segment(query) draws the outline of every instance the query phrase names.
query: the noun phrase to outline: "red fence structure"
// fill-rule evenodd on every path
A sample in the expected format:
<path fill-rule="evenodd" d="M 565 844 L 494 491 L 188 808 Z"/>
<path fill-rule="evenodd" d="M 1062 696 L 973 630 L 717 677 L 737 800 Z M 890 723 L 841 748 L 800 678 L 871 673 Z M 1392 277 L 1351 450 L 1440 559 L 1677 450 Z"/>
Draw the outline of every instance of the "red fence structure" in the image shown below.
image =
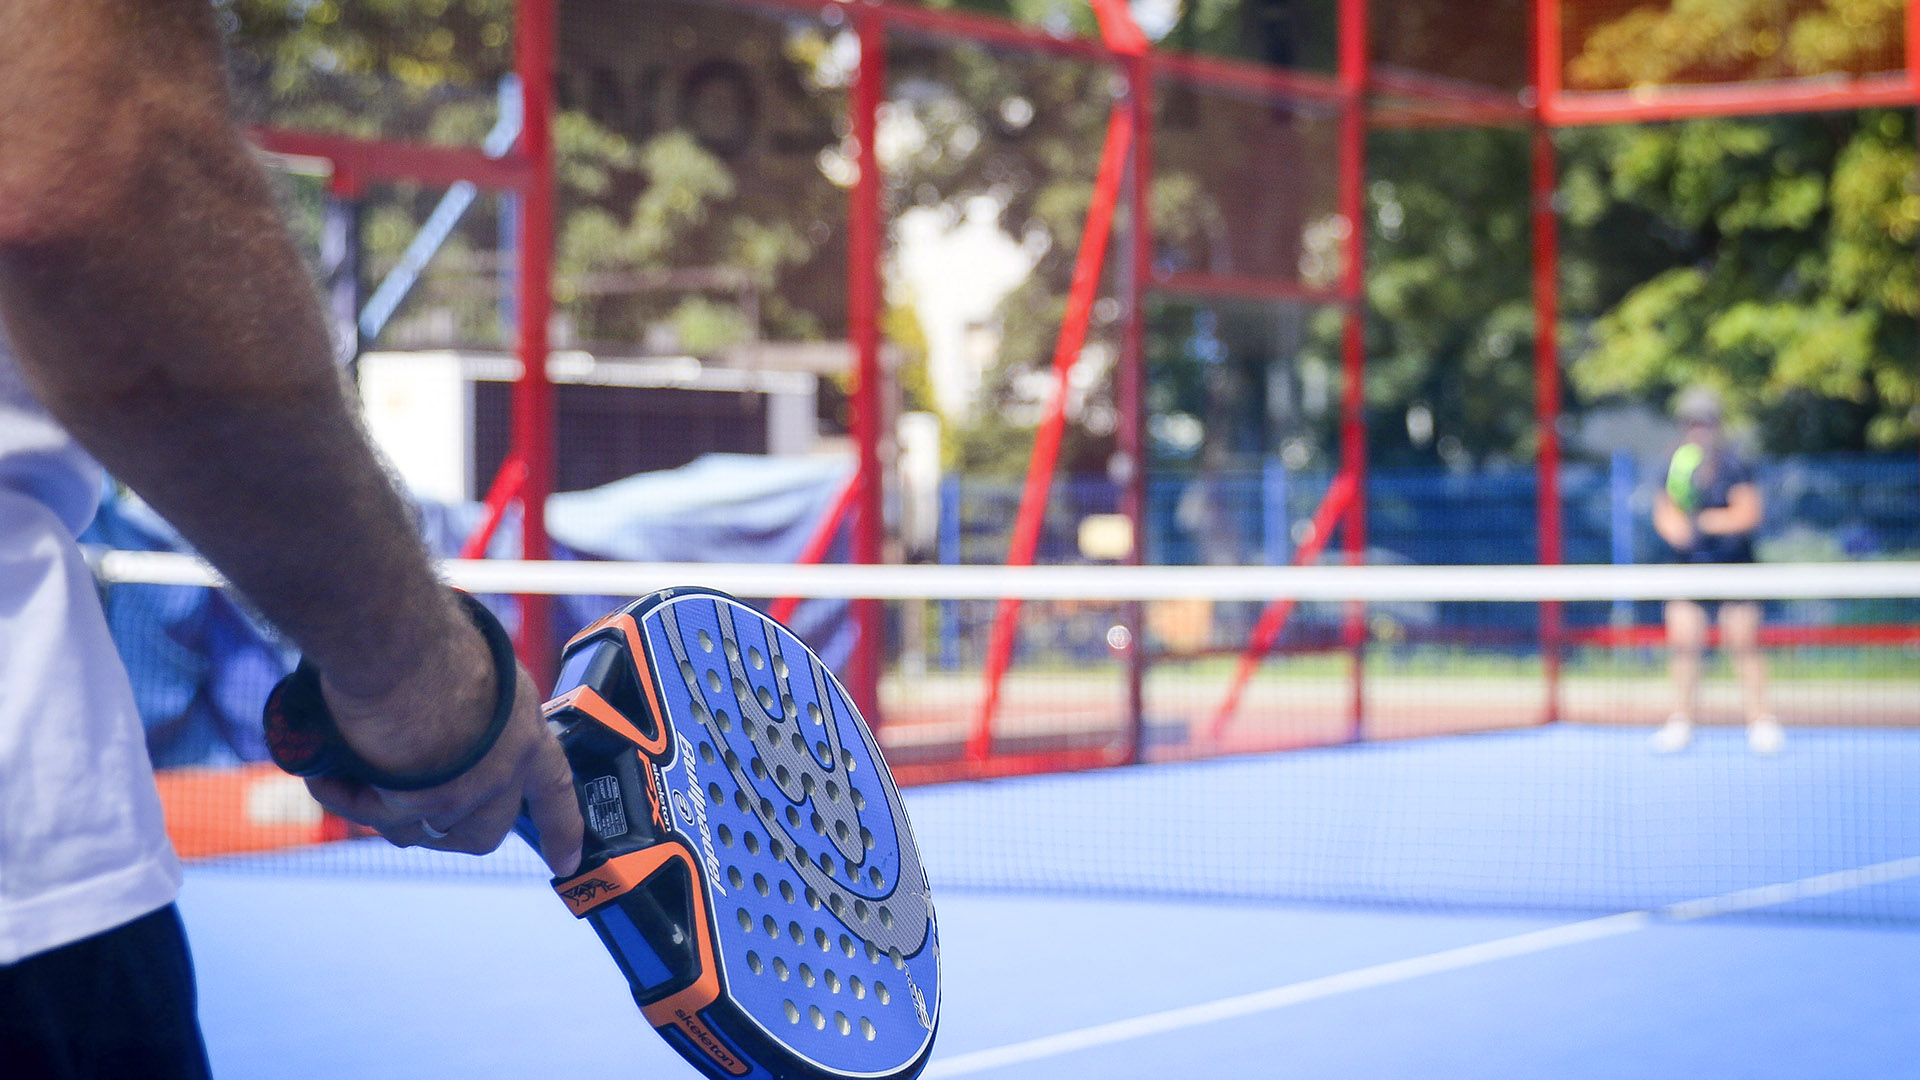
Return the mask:
<path fill-rule="evenodd" d="M 1531 0 L 1524 36 L 1532 61 L 1523 86 L 1501 85 L 1384 62 L 1373 29 L 1386 7 L 1366 0 L 1337 0 L 1337 60 L 1331 75 L 1161 49 L 1150 43 L 1119 0 L 1091 0 L 1102 36 L 1074 37 L 968 13 L 889 0 L 711 0 L 715 4 L 846 21 L 860 45 L 847 96 L 846 129 L 857 174 L 847 191 L 846 321 L 852 353 L 851 429 L 859 467 L 849 491 L 856 563 L 883 561 L 886 452 L 881 265 L 885 243 L 879 121 L 888 86 L 888 57 L 899 35 L 910 34 L 1110 67 L 1125 90 L 1116 95 L 1083 261 L 1054 358 L 1058 391 L 1032 461 L 1010 562 L 1029 562 L 1056 463 L 1058 398 L 1076 358 L 1117 215 L 1129 230 L 1116 261 L 1123 316 L 1115 378 L 1122 513 L 1132 522 L 1134 543 L 1125 561 L 1139 563 L 1145 527 L 1145 305 L 1150 295 L 1319 302 L 1343 308 L 1339 457 L 1339 549 L 1349 564 L 1366 559 L 1366 285 L 1367 132 L 1377 126 L 1494 126 L 1529 130 L 1538 490 L 1536 551 L 1542 564 L 1563 560 L 1558 480 L 1561 359 L 1558 348 L 1557 170 L 1551 133 L 1556 126 L 1920 105 L 1920 4 L 1907 9 L 1904 64 L 1892 70 L 1832 73 L 1814 77 L 1609 89 L 1567 87 L 1567 35 L 1604 0 Z M 1149 192 L 1156 142 L 1156 104 L 1174 86 L 1333 115 L 1341 264 L 1330 285 L 1287 274 L 1157 267 Z M 513 394 L 509 476 L 499 486 L 522 505 L 522 556 L 535 560 L 549 555 L 543 512 L 555 478 L 554 392 L 548 374 L 556 213 L 554 163 L 556 0 L 515 0 L 514 60 L 525 123 L 512 151 L 501 157 L 414 141 L 271 129 L 254 132 L 263 150 L 331 161 L 335 194 L 348 198 L 375 181 L 467 182 L 519 198 L 514 348 L 520 367 Z M 998 683 L 1013 648 L 1017 610 L 1003 607 L 987 671 L 988 685 L 968 742 L 969 769 L 992 772 Z M 878 723 L 882 610 L 861 600 L 853 608 L 860 635 L 846 683 Z M 552 674 L 550 611 L 542 597 L 524 597 L 518 644 L 541 679 Z M 1357 607 L 1345 621 L 1355 733 L 1361 712 L 1367 628 Z M 1559 614 L 1550 608 L 1540 620 L 1548 674 L 1540 719 L 1555 718 Z M 1131 760 L 1143 752 L 1141 660 L 1137 648 L 1127 656 Z M 1112 756 L 1081 754 L 1028 762 L 1034 768 L 1100 763 Z M 1484 18 L 1478 5 L 1457 4 L 1444 17 Z"/>

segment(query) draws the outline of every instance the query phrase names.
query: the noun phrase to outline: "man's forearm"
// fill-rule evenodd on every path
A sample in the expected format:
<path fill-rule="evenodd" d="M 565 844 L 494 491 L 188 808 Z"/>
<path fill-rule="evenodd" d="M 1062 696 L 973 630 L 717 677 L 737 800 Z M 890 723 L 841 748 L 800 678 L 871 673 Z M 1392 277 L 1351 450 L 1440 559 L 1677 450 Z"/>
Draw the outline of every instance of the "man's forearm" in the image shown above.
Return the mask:
<path fill-rule="evenodd" d="M 0 309 L 24 373 L 48 407 L 110 470 L 144 496 L 345 689 L 365 696 L 382 693 L 423 660 L 424 644 L 444 641 L 459 616 L 437 585 L 403 504 L 357 427 L 338 374 L 314 291 L 280 224 L 260 171 L 227 121 L 209 9 L 203 0 L 105 4 L 92 0 L 7 0 L 0 13 L 0 199 Z M 65 89 L 67 97 L 43 108 L 47 87 Z"/>
<path fill-rule="evenodd" d="M 1699 530 L 1706 535 L 1727 536 L 1748 533 L 1758 528 L 1762 518 L 1762 504 L 1758 494 L 1751 485 L 1739 485 L 1730 493 L 1727 506 L 1702 511 L 1698 519 Z"/>

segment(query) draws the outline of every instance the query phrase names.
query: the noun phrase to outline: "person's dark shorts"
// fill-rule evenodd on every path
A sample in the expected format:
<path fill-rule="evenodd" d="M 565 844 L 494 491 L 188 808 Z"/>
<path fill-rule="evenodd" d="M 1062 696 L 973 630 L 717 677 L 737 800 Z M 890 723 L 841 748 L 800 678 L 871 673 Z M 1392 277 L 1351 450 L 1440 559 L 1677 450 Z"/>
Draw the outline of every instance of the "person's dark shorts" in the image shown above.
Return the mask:
<path fill-rule="evenodd" d="M 1708 621 L 1716 624 L 1720 619 L 1723 607 L 1730 605 L 1755 604 L 1759 602 L 1748 600 L 1713 598 L 1691 598 L 1691 602 L 1702 608 Z"/>
<path fill-rule="evenodd" d="M 177 907 L 171 904 L 125 925 L 0 968 L 0 1074 L 12 1080 L 204 1080 L 211 1074 L 198 1023 L 194 971 Z"/>
<path fill-rule="evenodd" d="M 1693 565 L 1751 564 L 1757 561 L 1750 540 L 1743 543 L 1695 552 L 1681 562 Z M 1693 602 L 1702 607 L 1709 621 L 1718 623 L 1723 605 L 1736 605 L 1747 601 L 1718 598 L 1693 598 Z"/>

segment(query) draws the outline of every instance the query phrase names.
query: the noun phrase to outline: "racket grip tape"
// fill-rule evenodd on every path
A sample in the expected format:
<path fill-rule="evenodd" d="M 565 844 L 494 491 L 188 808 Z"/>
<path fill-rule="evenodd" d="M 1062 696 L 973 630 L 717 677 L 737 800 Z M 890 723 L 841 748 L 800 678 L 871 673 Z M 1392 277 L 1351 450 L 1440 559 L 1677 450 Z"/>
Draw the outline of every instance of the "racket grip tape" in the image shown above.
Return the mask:
<path fill-rule="evenodd" d="M 299 777 L 336 777 L 392 791 L 419 791 L 440 786 L 468 772 L 490 752 L 511 717 L 516 698 L 518 667 L 510 638 L 496 617 L 472 595 L 453 589 L 464 610 L 486 641 L 495 673 L 495 704 L 488 726 L 479 739 L 452 763 L 435 769 L 395 772 L 378 768 L 361 757 L 347 743 L 322 695 L 319 669 L 304 656 L 293 672 L 279 681 L 268 696 L 263 715 L 266 744 L 273 762 L 284 771 Z"/>

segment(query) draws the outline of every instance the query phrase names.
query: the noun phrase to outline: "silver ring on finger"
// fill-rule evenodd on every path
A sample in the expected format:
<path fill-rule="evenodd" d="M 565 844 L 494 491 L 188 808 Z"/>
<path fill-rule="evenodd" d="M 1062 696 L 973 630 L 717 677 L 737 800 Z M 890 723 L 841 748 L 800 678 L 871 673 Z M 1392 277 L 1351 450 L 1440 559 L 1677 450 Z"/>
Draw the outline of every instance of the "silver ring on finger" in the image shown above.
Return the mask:
<path fill-rule="evenodd" d="M 427 819 L 423 818 L 419 822 L 419 826 L 422 831 L 428 838 L 437 840 L 442 839 L 449 835 L 448 831 L 445 831 L 435 828 Z"/>

